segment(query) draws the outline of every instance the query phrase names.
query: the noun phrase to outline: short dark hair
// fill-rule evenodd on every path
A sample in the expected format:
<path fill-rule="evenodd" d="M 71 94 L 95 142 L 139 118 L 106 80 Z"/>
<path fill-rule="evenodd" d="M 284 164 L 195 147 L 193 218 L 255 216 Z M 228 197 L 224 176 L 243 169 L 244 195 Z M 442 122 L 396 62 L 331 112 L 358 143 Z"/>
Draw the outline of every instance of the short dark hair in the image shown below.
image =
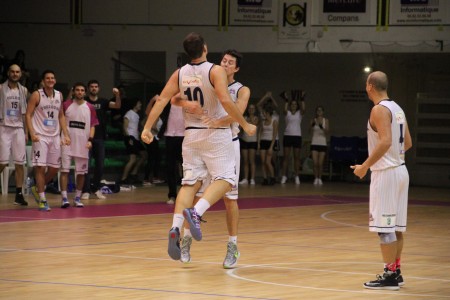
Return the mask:
<path fill-rule="evenodd" d="M 80 82 L 76 82 L 73 86 L 73 89 L 75 89 L 75 87 L 82 86 L 85 90 L 86 92 L 86 87 L 84 83 Z"/>
<path fill-rule="evenodd" d="M 236 67 L 239 68 L 240 68 L 241 64 L 242 64 L 243 56 L 241 53 L 234 49 L 227 49 L 222 53 L 221 60 L 222 60 L 225 55 L 229 55 L 235 58 L 236 60 Z"/>
<path fill-rule="evenodd" d="M 204 48 L 205 42 L 203 38 L 200 34 L 194 32 L 190 32 L 186 37 L 183 42 L 183 46 L 186 53 L 190 58 L 191 59 L 195 59 L 201 57 Z"/>
<path fill-rule="evenodd" d="M 44 70 L 42 73 L 41 77 L 42 81 L 48 73 L 49 75 L 49 73 L 54 75 L 55 77 L 55 72 L 53 70 L 47 69 L 48 70 Z"/>
<path fill-rule="evenodd" d="M 88 87 L 92 84 L 95 84 L 100 85 L 98 80 L 94 79 L 92 79 L 88 81 L 87 85 Z"/>

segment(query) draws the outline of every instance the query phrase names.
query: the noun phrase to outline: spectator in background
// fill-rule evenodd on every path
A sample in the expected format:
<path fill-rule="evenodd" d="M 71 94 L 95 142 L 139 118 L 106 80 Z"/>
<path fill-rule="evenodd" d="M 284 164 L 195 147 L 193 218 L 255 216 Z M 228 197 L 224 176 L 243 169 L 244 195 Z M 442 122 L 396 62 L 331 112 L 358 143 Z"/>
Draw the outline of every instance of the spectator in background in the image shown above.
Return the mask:
<path fill-rule="evenodd" d="M 263 185 L 274 185 L 276 181 L 275 180 L 275 174 L 274 167 L 272 161 L 273 151 L 278 148 L 278 119 L 273 117 L 273 107 L 270 105 L 265 105 L 261 124 L 259 127 L 258 142 L 258 148 L 260 152 L 261 161 L 262 165 L 263 177 Z"/>
<path fill-rule="evenodd" d="M 165 181 L 159 178 L 159 171 L 161 159 L 161 155 L 159 145 L 159 140 L 161 135 L 159 134 L 163 121 L 159 117 L 157 121 L 152 127 L 151 130 L 155 138 L 153 142 L 146 145 L 147 153 L 147 163 L 144 175 L 144 179 L 147 184 L 153 184 L 162 183 Z M 157 93 L 149 102 L 146 108 L 145 112 L 146 118 L 149 114 L 156 100 L 159 95 Z"/>
<path fill-rule="evenodd" d="M 256 153 L 258 146 L 257 137 L 256 135 L 250 136 L 244 131 L 241 131 L 240 141 L 241 155 L 243 159 L 244 177 L 238 184 L 244 185 L 250 183 L 251 185 L 255 185 L 255 180 L 256 166 L 255 159 Z M 259 124 L 259 118 L 256 113 L 256 106 L 253 104 L 249 104 L 245 114 L 244 115 L 248 123 L 258 126 Z"/>
<path fill-rule="evenodd" d="M 134 105 L 125 115 L 123 125 L 124 140 L 127 151 L 130 156 L 127 164 L 125 165 L 121 180 L 121 185 L 143 184 L 138 178 L 138 171 L 147 158 L 147 154 L 143 145 L 140 141 L 140 136 L 139 123 L 140 117 L 138 113 L 142 107 L 142 101 L 137 99 L 133 99 Z"/>
<path fill-rule="evenodd" d="M 285 128 L 283 138 L 283 160 L 281 184 L 285 184 L 288 179 L 288 172 L 291 152 L 293 152 L 294 160 L 294 171 L 295 184 L 300 185 L 300 168 L 301 162 L 300 155 L 302 144 L 302 137 L 301 126 L 302 118 L 305 112 L 304 92 L 302 90 L 302 96 L 300 99 L 300 103 L 295 99 L 290 100 L 285 96 L 285 105 L 284 109 L 285 121 Z"/>
<path fill-rule="evenodd" d="M 166 178 L 169 190 L 167 204 L 174 204 L 178 193 L 177 191 L 177 187 L 180 183 L 181 179 L 181 166 L 183 162 L 182 155 L 182 143 L 183 145 L 185 127 L 184 125 L 183 108 L 169 103 L 165 108 L 161 116 L 163 123 L 160 132 L 164 134 L 166 149 L 166 155 L 167 171 Z"/>
<path fill-rule="evenodd" d="M 106 132 L 106 112 L 111 109 L 120 109 L 121 105 L 121 99 L 119 90 L 117 88 L 113 88 L 113 93 L 115 96 L 115 101 L 111 101 L 107 99 L 99 97 L 100 86 L 98 81 L 94 79 L 88 82 L 88 94 L 86 101 L 94 106 L 99 123 L 100 124 L 96 126 L 94 138 L 92 141 L 92 147 L 90 157 L 94 159 L 95 163 L 92 186 L 91 185 L 91 179 L 89 174 L 86 176 L 81 199 L 87 200 L 91 191 L 96 195 L 98 199 L 107 199 L 102 193 L 100 189 L 100 181 L 102 180 L 104 168 Z M 92 168 L 89 169 L 91 174 L 92 172 Z"/>
<path fill-rule="evenodd" d="M 315 118 L 311 121 L 311 125 L 310 129 L 312 138 L 311 143 L 311 148 L 310 148 L 313 161 L 314 175 L 315 176 L 314 185 L 322 185 L 323 183 L 321 178 L 322 174 L 324 161 L 327 149 L 327 136 L 329 132 L 329 122 L 324 116 L 324 110 L 322 106 L 317 106 Z"/>

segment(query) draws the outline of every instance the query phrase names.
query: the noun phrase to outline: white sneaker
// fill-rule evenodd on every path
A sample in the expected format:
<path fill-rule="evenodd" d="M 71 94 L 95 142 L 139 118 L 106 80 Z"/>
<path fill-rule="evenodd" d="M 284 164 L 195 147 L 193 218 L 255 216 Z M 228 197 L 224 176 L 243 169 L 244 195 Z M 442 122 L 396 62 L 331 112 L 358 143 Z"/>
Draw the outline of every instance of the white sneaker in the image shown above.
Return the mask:
<path fill-rule="evenodd" d="M 175 202 L 175 198 L 171 197 L 170 199 L 169 197 L 169 201 L 168 199 L 166 203 L 168 203 L 166 204 L 173 205 Z"/>
<path fill-rule="evenodd" d="M 279 183 L 284 184 L 287 182 L 287 177 L 286 176 L 282 176 L 281 181 L 281 182 Z"/>
<path fill-rule="evenodd" d="M 323 185 L 323 183 L 321 179 L 319 177 L 318 181 L 318 185 Z"/>
<path fill-rule="evenodd" d="M 313 183 L 314 185 L 318 185 L 318 178 L 315 178 L 314 182 Z"/>
<path fill-rule="evenodd" d="M 238 183 L 242 185 L 247 185 L 248 184 L 248 180 L 245 178 L 243 179 Z"/>
<path fill-rule="evenodd" d="M 295 183 L 296 185 L 300 185 L 300 181 L 299 176 L 295 176 Z"/>
<path fill-rule="evenodd" d="M 98 199 L 106 199 L 106 198 L 99 189 L 96 193 L 95 191 L 95 195 L 96 195 Z"/>
<path fill-rule="evenodd" d="M 90 196 L 90 193 L 82 193 L 81 198 L 83 200 L 88 200 Z"/>
<path fill-rule="evenodd" d="M 251 179 L 250 181 L 250 185 L 255 185 L 256 183 L 254 179 Z"/>

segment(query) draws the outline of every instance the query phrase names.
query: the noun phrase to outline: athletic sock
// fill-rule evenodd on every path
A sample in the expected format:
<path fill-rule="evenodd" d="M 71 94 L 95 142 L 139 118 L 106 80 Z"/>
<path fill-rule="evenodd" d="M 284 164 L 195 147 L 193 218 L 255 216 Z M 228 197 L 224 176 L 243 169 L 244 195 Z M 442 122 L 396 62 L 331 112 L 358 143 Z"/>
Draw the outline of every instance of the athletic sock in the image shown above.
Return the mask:
<path fill-rule="evenodd" d="M 184 221 L 184 216 L 181 214 L 176 214 L 176 212 L 173 216 L 173 221 L 172 228 L 175 227 L 180 228 L 178 229 L 182 228 Z"/>
<path fill-rule="evenodd" d="M 395 273 L 396 271 L 396 263 L 394 262 L 392 263 L 390 263 L 384 264 L 384 268 L 387 270 Z"/>
<path fill-rule="evenodd" d="M 43 193 L 39 193 L 39 196 L 41 200 L 46 201 L 46 199 L 45 192 L 41 192 Z"/>
<path fill-rule="evenodd" d="M 61 194 L 62 198 L 67 198 L 67 191 L 61 191 Z"/>
<path fill-rule="evenodd" d="M 77 197 L 81 197 L 82 191 L 80 190 L 76 190 L 76 192 L 75 196 Z"/>
<path fill-rule="evenodd" d="M 184 237 L 188 236 L 192 237 L 192 235 L 190 229 L 186 228 L 184 228 Z"/>
<path fill-rule="evenodd" d="M 398 269 L 400 269 L 401 265 L 401 258 L 397 258 L 395 262 L 397 270 Z"/>
<path fill-rule="evenodd" d="M 200 198 L 196 205 L 193 207 L 195 208 L 198 215 L 201 216 L 202 216 L 211 205 L 210 204 L 206 199 L 202 198 Z"/>
<path fill-rule="evenodd" d="M 237 236 L 229 236 L 229 242 L 234 242 L 232 243 L 237 244 Z"/>

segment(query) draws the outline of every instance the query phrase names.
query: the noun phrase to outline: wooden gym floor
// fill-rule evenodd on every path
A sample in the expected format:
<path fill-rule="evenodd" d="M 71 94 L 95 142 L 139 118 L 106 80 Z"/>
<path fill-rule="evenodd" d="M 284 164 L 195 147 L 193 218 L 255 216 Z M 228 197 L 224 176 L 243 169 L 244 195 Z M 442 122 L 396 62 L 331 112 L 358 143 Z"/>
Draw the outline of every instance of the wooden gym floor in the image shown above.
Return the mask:
<path fill-rule="evenodd" d="M 261 185 L 240 187 L 240 220 L 238 245 L 241 255 L 237 268 L 225 271 L 221 265 L 226 252 L 227 236 L 223 204 L 218 204 L 205 214 L 206 223 L 202 225 L 204 239 L 200 242 L 194 242 L 191 249 L 192 260 L 190 265 L 171 260 L 167 254 L 167 237 L 172 221 L 173 206 L 165 204 L 167 190 L 165 186 L 144 187 L 108 196 L 107 200 L 87 200 L 83 209 L 71 208 L 64 210 L 59 208 L 60 196 L 48 194 L 52 212 L 39 212 L 32 198 L 28 197 L 29 206 L 25 208 L 13 206 L 14 194 L 0 197 L 0 299 L 296 299 L 450 299 L 450 189 L 410 187 L 410 202 L 402 270 L 406 284 L 398 291 L 373 291 L 362 288 L 363 282 L 375 279 L 375 275 L 383 270 L 377 234 L 368 232 L 368 183 L 327 182 L 321 187 L 315 187 L 309 182 L 303 182 L 299 187 L 292 183 L 267 187 Z"/>

